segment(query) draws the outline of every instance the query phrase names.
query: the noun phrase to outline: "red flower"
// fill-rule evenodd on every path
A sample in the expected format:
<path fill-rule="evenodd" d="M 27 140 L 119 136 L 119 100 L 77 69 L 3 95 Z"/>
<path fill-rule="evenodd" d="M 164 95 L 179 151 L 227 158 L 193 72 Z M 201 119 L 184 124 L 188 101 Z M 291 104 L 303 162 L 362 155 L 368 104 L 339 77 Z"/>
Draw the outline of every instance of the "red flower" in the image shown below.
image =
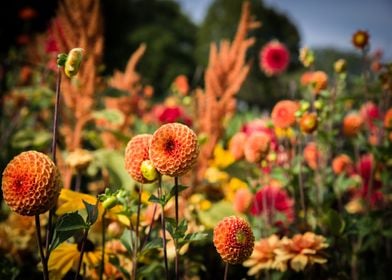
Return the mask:
<path fill-rule="evenodd" d="M 286 222 L 291 223 L 294 219 L 294 201 L 290 198 L 285 190 L 279 187 L 275 186 L 265 186 L 257 192 L 255 196 L 251 206 L 250 211 L 252 215 L 256 216 L 260 215 L 264 213 L 268 216 L 269 220 L 272 221 L 275 213 L 280 212 L 286 216 Z M 276 222 L 280 223 L 283 221 L 278 221 Z"/>
<path fill-rule="evenodd" d="M 261 68 L 267 76 L 271 76 L 280 74 L 284 72 L 287 68 L 289 64 L 290 56 L 289 52 L 285 46 L 281 43 L 277 41 L 271 41 L 265 45 L 262 49 L 260 53 L 260 66 Z"/>
<path fill-rule="evenodd" d="M 368 127 L 371 130 L 375 128 L 375 121 L 380 120 L 381 120 L 381 115 L 378 107 L 377 106 L 377 105 L 370 101 L 367 102 L 361 106 L 360 113 L 360 114 Z"/>
<path fill-rule="evenodd" d="M 155 110 L 154 109 L 157 118 L 161 124 L 171 123 L 178 122 L 183 123 L 189 126 L 193 125 L 192 124 L 192 120 L 185 113 L 183 109 L 179 106 L 164 106 L 160 107 L 156 107 Z"/>

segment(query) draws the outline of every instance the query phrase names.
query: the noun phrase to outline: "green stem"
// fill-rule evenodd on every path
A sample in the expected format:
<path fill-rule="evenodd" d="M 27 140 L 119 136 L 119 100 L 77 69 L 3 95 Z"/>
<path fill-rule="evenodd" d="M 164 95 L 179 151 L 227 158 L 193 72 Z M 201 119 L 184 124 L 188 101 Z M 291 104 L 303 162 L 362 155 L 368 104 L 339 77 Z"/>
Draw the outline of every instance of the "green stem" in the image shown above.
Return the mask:
<path fill-rule="evenodd" d="M 79 275 L 83 259 L 83 257 L 85 249 L 85 245 L 87 238 L 89 229 L 87 227 L 84 231 L 84 233 L 81 246 L 80 255 L 76 272 L 74 279 L 75 280 L 77 280 Z"/>
<path fill-rule="evenodd" d="M 138 196 L 137 213 L 135 231 L 135 237 L 136 235 L 133 251 L 133 259 L 132 276 L 132 280 L 135 280 L 136 278 L 137 266 L 137 261 L 139 245 L 139 230 L 140 218 L 141 202 L 143 186 L 142 184 L 138 190 Z"/>
<path fill-rule="evenodd" d="M 176 231 L 178 228 L 179 218 L 179 214 L 178 195 L 179 195 L 178 190 L 178 177 L 176 177 L 174 178 L 175 188 L 175 213 L 176 227 Z M 177 240 L 176 239 L 174 243 L 175 245 L 175 275 L 176 275 L 175 279 L 178 280 L 179 280 L 179 250 L 177 242 Z"/>
<path fill-rule="evenodd" d="M 48 265 L 46 257 L 45 257 L 43 248 L 41 232 L 40 219 L 38 214 L 36 214 L 35 217 L 36 234 L 39 250 L 41 261 L 43 268 L 43 279 L 45 280 L 49 280 Z"/>
<path fill-rule="evenodd" d="M 225 280 L 227 280 L 228 275 L 228 271 L 229 263 L 225 263 L 224 279 Z"/>
<path fill-rule="evenodd" d="M 102 215 L 102 225 L 101 234 L 102 240 L 101 257 L 100 271 L 100 275 L 99 279 L 101 280 L 103 279 L 104 269 L 105 262 L 104 258 L 105 254 L 105 238 L 106 240 L 105 233 L 105 221 L 106 209 L 105 209 Z"/>
<path fill-rule="evenodd" d="M 170 279 L 169 275 L 168 262 L 167 252 L 166 235 L 165 219 L 164 214 L 164 205 L 162 204 L 161 222 L 162 232 L 163 245 L 164 259 L 165 271 L 166 275 L 166 279 L 168 280 Z M 162 199 L 162 182 L 161 177 L 159 174 L 158 183 L 158 195 L 159 199 Z"/>

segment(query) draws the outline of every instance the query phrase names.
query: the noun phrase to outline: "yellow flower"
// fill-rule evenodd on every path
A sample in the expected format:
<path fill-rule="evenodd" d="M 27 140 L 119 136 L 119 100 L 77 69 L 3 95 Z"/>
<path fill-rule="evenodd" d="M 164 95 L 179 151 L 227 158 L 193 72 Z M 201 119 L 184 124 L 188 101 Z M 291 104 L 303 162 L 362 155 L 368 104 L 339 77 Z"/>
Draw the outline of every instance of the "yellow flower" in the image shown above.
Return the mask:
<path fill-rule="evenodd" d="M 219 168 L 224 168 L 228 166 L 234 162 L 235 160 L 234 156 L 228 150 L 224 150 L 221 145 L 217 145 L 214 150 L 214 159 L 210 162 L 210 166 L 216 167 Z"/>
<path fill-rule="evenodd" d="M 78 263 L 80 255 L 78 244 L 66 243 L 66 242 L 61 244 L 55 249 L 54 249 L 50 255 L 48 263 L 48 268 L 52 279 L 62 279 L 64 275 Z M 87 240 L 85 247 L 85 252 L 83 258 L 83 264 L 86 265 L 87 275 L 91 273 L 95 269 L 99 266 L 101 259 L 101 250 L 99 247 L 95 247 L 91 241 Z"/>
<path fill-rule="evenodd" d="M 206 171 L 205 175 L 205 179 L 212 184 L 217 184 L 227 182 L 229 178 L 229 174 L 228 174 L 225 172 L 219 170 L 218 168 L 214 167 L 209 167 Z"/>
<path fill-rule="evenodd" d="M 235 194 L 239 189 L 248 188 L 247 184 L 241 180 L 237 178 L 233 177 L 234 178 L 231 178 L 228 184 L 223 188 L 225 193 L 225 196 L 228 201 L 233 201 L 235 196 Z"/>
<path fill-rule="evenodd" d="M 276 134 L 278 138 L 282 139 L 283 138 L 290 138 L 288 139 L 294 138 L 295 134 L 294 130 L 291 128 L 283 128 L 275 127 L 275 134 Z"/>
<path fill-rule="evenodd" d="M 91 204 L 95 205 L 97 201 L 97 198 L 91 195 L 77 192 L 67 189 L 62 189 L 59 198 L 59 203 L 60 205 L 56 211 L 56 215 L 60 216 L 66 213 L 73 212 L 80 210 L 85 209 L 84 205 L 83 200 Z M 118 205 L 108 210 L 107 217 L 114 220 L 117 220 L 125 225 L 130 226 L 130 221 L 128 217 L 124 215 L 118 213 L 122 213 L 122 206 Z M 102 216 L 104 209 L 101 204 L 98 204 L 98 221 Z"/>
<path fill-rule="evenodd" d="M 274 234 L 267 238 L 259 240 L 260 241 L 255 242 L 255 246 L 252 254 L 248 260 L 243 263 L 243 265 L 250 268 L 248 272 L 249 276 L 255 275 L 264 269 L 276 269 L 282 271 L 286 271 L 287 267 L 287 263 L 285 261 L 281 261 L 277 260 L 275 250 L 280 247 L 280 240 L 278 236 Z"/>
<path fill-rule="evenodd" d="M 307 265 L 311 265 L 315 263 L 323 264 L 327 262 L 327 259 L 323 257 L 320 253 L 321 250 L 329 246 L 326 242 L 325 237 L 315 234 L 311 232 L 307 232 L 304 234 L 299 234 L 295 235 L 292 239 L 285 237 L 281 240 L 281 248 L 274 250 L 277 255 L 277 260 L 282 262 L 286 261 L 290 263 L 291 268 L 296 271 L 300 271 L 305 269 Z"/>

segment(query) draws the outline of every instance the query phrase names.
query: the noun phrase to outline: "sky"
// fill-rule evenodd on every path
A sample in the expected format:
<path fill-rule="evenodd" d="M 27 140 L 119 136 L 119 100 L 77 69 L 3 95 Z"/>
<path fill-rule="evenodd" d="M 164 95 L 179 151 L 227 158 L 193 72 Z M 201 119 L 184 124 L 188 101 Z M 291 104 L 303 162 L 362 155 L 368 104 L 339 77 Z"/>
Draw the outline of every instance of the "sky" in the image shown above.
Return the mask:
<path fill-rule="evenodd" d="M 392 59 L 392 0 L 264 0 L 264 4 L 286 14 L 295 23 L 301 34 L 301 46 L 316 47 L 333 47 L 345 50 L 353 50 L 351 43 L 351 37 L 354 32 L 359 29 L 368 31 L 370 35 L 370 40 L 371 50 L 383 49 L 385 59 Z M 200 23 L 203 19 L 212 0 L 178 0 L 184 10 L 196 23 Z"/>

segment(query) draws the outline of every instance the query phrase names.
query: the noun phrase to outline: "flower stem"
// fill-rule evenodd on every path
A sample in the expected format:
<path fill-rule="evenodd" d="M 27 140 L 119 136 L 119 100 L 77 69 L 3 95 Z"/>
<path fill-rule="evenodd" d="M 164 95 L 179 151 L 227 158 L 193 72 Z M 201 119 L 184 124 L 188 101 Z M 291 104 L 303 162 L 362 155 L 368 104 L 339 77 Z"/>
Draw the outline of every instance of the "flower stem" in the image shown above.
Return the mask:
<path fill-rule="evenodd" d="M 133 258 L 132 277 L 133 280 L 136 279 L 137 265 L 137 261 L 139 245 L 139 230 L 140 218 L 141 202 L 143 186 L 142 184 L 139 189 L 138 187 L 138 196 L 137 213 L 135 231 L 135 236 L 136 236 L 134 245 Z"/>
<path fill-rule="evenodd" d="M 105 226 L 106 228 L 105 221 L 106 209 L 105 209 L 102 215 L 102 228 L 101 233 L 102 241 L 101 256 L 100 273 L 99 279 L 101 280 L 103 279 L 105 260 L 104 261 L 105 251 L 105 238 L 106 240 L 105 231 Z"/>
<path fill-rule="evenodd" d="M 61 77 L 61 69 L 59 66 L 58 68 L 56 86 L 56 92 L 54 114 L 53 124 L 52 143 L 51 149 L 52 155 L 52 159 L 55 165 L 56 165 L 56 149 L 58 125 L 58 120 L 60 101 Z M 46 266 L 50 255 L 50 251 L 49 249 L 52 237 L 53 232 L 52 223 L 52 219 L 54 214 L 55 208 L 55 206 L 49 210 L 48 222 L 46 232 L 46 246 L 45 244 L 46 258 L 45 257 Z"/>
<path fill-rule="evenodd" d="M 174 177 L 175 189 L 175 214 L 176 226 L 176 230 L 178 229 L 179 217 L 178 197 L 179 193 L 178 192 L 178 177 Z M 178 280 L 179 278 L 179 250 L 177 242 L 174 242 L 175 246 L 175 272 L 176 278 L 174 279 Z"/>
<path fill-rule="evenodd" d="M 85 249 L 85 245 L 87 238 L 89 229 L 87 227 L 84 231 L 84 233 L 83 237 L 80 251 L 80 255 L 77 268 L 75 275 L 75 276 L 74 280 L 77 280 L 79 275 L 83 259 L 83 257 Z"/>
<path fill-rule="evenodd" d="M 225 263 L 224 279 L 225 280 L 227 280 L 228 275 L 228 271 L 229 263 Z"/>
<path fill-rule="evenodd" d="M 41 232 L 40 219 L 38 214 L 35 215 L 35 219 L 36 233 L 37 239 L 41 261 L 43 268 L 43 279 L 45 280 L 49 280 L 48 266 L 47 259 L 44 254 Z"/>
<path fill-rule="evenodd" d="M 169 280 L 170 278 L 169 276 L 168 263 L 167 251 L 166 236 L 165 220 L 164 213 L 164 206 L 165 205 L 161 204 L 162 208 L 161 217 L 162 237 L 163 241 L 164 263 L 165 267 L 166 279 Z M 158 178 L 158 196 L 160 200 L 162 197 L 162 182 L 161 175 L 159 175 Z"/>

